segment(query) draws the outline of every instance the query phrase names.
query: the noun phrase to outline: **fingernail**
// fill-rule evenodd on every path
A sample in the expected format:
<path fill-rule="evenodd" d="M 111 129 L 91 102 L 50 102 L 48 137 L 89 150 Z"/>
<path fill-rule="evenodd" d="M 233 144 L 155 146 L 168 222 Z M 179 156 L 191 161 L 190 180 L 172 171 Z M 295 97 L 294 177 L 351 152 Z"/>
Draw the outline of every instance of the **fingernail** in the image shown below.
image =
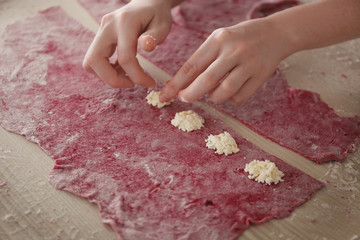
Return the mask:
<path fill-rule="evenodd" d="M 149 41 L 151 40 L 146 40 L 145 42 L 145 46 L 146 44 L 147 46 L 151 44 L 152 46 L 152 44 L 156 44 L 156 38 L 151 35 L 144 35 L 143 38 L 149 37 L 150 38 L 154 41 L 152 42 Z"/>
<path fill-rule="evenodd" d="M 145 37 L 149 37 L 153 39 L 155 42 L 156 40 L 157 39 L 153 36 L 149 34 L 142 36 Z"/>

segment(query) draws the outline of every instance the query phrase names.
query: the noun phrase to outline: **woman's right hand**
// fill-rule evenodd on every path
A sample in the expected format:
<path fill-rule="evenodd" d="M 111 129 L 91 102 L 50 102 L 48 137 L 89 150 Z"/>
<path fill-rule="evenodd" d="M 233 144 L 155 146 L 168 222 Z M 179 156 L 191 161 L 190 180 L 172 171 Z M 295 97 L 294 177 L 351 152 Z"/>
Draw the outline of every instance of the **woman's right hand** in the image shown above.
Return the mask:
<path fill-rule="evenodd" d="M 100 27 L 84 58 L 83 63 L 84 69 L 95 74 L 101 79 L 111 86 L 116 88 L 125 87 L 131 87 L 136 84 L 148 87 L 155 87 L 155 81 L 148 75 L 144 71 L 140 65 L 136 57 L 137 51 L 137 44 L 139 43 L 140 47 L 146 51 L 151 51 L 166 38 L 171 28 L 172 19 L 171 14 L 171 9 L 174 4 L 171 0 L 133 0 L 123 7 L 110 13 L 105 15 L 102 19 Z M 109 58 L 113 55 L 116 50 L 117 56 L 117 60 L 115 64 L 109 63 Z"/>

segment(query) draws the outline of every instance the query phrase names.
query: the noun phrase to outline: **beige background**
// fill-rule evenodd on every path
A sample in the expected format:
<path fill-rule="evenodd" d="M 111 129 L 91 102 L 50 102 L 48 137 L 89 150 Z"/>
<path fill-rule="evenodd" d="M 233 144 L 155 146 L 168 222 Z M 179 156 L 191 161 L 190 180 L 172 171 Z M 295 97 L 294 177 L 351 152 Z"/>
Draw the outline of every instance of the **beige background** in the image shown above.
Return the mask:
<path fill-rule="evenodd" d="M 54 189 L 48 182 L 48 175 L 54 163 L 39 147 L 27 141 L 22 137 L 8 132 L 0 127 L 0 239 L 118 239 L 117 235 L 108 226 L 101 223 L 97 207 L 83 199 L 66 192 Z M 251 226 L 239 239 L 310 239 L 320 240 L 331 239 L 346 239 L 351 240 L 360 239 L 360 158 L 360 151 L 350 155 L 344 163 L 329 163 L 318 165 L 261 137 L 228 116 L 222 116 L 223 120 L 247 139 L 272 154 L 316 178 L 327 182 L 326 187 L 319 192 L 309 201 L 295 210 L 291 216 L 285 219 L 275 220 L 256 226 Z M 323 100 L 336 110 L 339 115 L 346 116 L 360 115 L 360 39 L 326 48 L 298 53 L 282 62 L 280 67 L 288 78 L 291 87 L 306 89 L 320 93 Z M 55 5 L 61 5 L 69 14 L 91 30 L 96 31 L 98 25 L 80 5 L 74 0 L 0 0 L 0 31 L 2 32 L 7 24 L 34 14 L 40 9 Z M 142 60 L 143 66 L 162 80 L 167 80 L 168 76 L 147 62 Z M 203 105 L 208 110 L 215 113 L 215 110 Z"/>

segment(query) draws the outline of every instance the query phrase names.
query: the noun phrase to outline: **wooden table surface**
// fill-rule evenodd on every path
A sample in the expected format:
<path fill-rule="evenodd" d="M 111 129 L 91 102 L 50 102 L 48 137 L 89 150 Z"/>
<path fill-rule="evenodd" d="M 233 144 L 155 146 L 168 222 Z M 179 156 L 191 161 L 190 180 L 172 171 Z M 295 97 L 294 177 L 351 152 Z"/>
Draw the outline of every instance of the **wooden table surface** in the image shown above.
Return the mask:
<path fill-rule="evenodd" d="M 54 189 L 48 182 L 48 175 L 53 166 L 53 160 L 36 145 L 27 141 L 23 137 L 8 132 L 0 127 L 0 239 L 119 239 L 109 226 L 101 223 L 97 206 L 75 195 Z M 239 239 L 284 239 L 355 240 L 360 238 L 360 151 L 350 154 L 344 163 L 332 162 L 318 165 L 256 134 L 229 116 L 222 115 L 222 120 L 250 141 L 272 154 L 316 178 L 326 182 L 326 187 L 321 190 L 310 200 L 296 209 L 290 217 L 279 220 L 272 220 L 257 226 L 251 226 Z M 341 116 L 360 116 L 360 39 L 330 47 L 298 53 L 283 61 L 280 66 L 292 87 L 310 90 L 320 93 L 322 99 L 332 107 Z M 7 24 L 35 14 L 38 10 L 59 4 L 74 18 L 91 30 L 96 31 L 99 26 L 75 0 L 38 0 L 34 1 L 18 0 L 0 0 L 0 31 L 2 32 Z M 161 80 L 170 79 L 167 75 L 143 59 L 141 64 Z M 204 107 L 211 112 L 217 112 L 211 108 L 200 103 Z"/>

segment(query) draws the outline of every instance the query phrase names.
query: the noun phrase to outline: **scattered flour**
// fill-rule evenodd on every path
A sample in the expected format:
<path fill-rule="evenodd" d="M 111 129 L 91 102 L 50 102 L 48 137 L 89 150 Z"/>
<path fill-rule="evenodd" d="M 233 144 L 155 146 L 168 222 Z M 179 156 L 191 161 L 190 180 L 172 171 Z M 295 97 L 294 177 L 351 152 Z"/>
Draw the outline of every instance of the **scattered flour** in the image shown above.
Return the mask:
<path fill-rule="evenodd" d="M 187 131 L 188 132 L 200 129 L 204 126 L 204 119 L 198 114 L 192 110 L 187 110 L 189 111 L 178 112 L 172 120 L 171 123 L 173 126 L 177 127 L 183 131 Z"/>
<path fill-rule="evenodd" d="M 228 155 L 233 153 L 237 153 L 239 150 L 237 146 L 236 142 L 232 136 L 227 132 L 225 132 L 218 135 L 209 135 L 208 138 L 205 140 L 207 148 L 216 150 L 217 155 L 218 154 L 223 154 Z"/>
<path fill-rule="evenodd" d="M 270 160 L 261 161 L 257 160 L 253 160 L 253 161 L 245 165 L 245 167 L 244 171 L 249 173 L 249 179 L 254 179 L 259 182 L 261 183 L 265 183 L 269 185 L 273 184 L 272 183 L 276 184 L 283 181 L 282 177 L 284 176 L 284 173 L 279 170 L 274 163 L 269 161 Z"/>
<path fill-rule="evenodd" d="M 152 91 L 147 95 L 146 100 L 147 98 L 147 103 L 155 107 L 160 108 L 165 107 L 163 106 L 169 105 L 174 101 L 172 100 L 168 102 L 160 102 L 159 98 L 160 92 L 161 91 Z"/>

